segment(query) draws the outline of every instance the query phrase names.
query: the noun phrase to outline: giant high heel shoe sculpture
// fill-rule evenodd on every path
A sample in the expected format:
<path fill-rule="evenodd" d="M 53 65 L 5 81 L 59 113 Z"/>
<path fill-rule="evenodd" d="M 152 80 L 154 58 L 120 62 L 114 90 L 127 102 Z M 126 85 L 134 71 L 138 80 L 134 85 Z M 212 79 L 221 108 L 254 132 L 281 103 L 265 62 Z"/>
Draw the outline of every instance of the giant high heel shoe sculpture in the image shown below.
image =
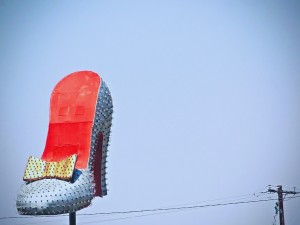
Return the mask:
<path fill-rule="evenodd" d="M 96 73 L 89 71 L 79 71 L 71 74 L 63 78 L 55 87 L 52 93 L 50 103 L 50 117 L 48 133 L 45 148 L 40 160 L 30 156 L 23 178 L 25 182 L 21 188 L 18 194 L 16 202 L 18 213 L 27 215 L 49 215 L 75 212 L 90 205 L 92 199 L 96 196 L 102 197 L 107 194 L 106 179 L 106 165 L 107 149 L 109 140 L 113 107 L 110 93 L 106 85 L 103 81 Z"/>

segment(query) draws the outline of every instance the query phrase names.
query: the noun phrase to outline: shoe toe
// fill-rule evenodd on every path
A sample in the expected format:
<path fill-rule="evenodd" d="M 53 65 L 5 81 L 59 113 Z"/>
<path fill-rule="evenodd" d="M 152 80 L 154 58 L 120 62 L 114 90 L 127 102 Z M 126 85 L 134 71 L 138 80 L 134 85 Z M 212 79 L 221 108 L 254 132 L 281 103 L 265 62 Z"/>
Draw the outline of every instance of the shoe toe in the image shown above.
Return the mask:
<path fill-rule="evenodd" d="M 74 177 L 75 182 L 68 182 L 56 179 L 45 179 L 32 182 L 23 185 L 20 190 L 17 197 L 17 209 L 20 214 L 31 215 L 46 215 L 61 214 L 66 213 L 73 212 L 86 207 L 90 205 L 91 201 L 94 197 L 94 185 L 93 181 L 92 176 L 88 171 L 78 171 Z"/>

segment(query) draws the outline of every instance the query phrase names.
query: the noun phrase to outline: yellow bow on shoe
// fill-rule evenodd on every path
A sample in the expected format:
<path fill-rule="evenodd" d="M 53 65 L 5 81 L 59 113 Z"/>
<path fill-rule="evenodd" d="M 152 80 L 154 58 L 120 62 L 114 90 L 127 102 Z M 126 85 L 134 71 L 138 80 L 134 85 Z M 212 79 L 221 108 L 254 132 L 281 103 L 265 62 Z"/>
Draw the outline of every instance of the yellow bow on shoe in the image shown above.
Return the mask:
<path fill-rule="evenodd" d="M 78 155 L 74 154 L 58 162 L 47 162 L 32 156 L 29 157 L 28 161 L 23 178 L 24 181 L 33 181 L 48 178 L 55 178 L 67 181 L 71 180 L 73 175 L 75 163 L 76 163 L 77 156 Z"/>

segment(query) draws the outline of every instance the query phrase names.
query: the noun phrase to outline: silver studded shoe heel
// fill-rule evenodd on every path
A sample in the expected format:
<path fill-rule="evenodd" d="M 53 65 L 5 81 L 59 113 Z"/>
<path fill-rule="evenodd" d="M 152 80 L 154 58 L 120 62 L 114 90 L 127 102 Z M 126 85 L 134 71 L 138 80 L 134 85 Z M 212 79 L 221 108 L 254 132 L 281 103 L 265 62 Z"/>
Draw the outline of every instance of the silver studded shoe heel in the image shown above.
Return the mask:
<path fill-rule="evenodd" d="M 113 107 L 110 93 L 105 83 L 96 73 L 89 71 L 79 71 L 71 74 L 62 79 L 56 86 L 52 92 L 50 104 L 50 119 L 46 144 L 41 160 L 30 156 L 23 178 L 25 182 L 18 193 L 16 205 L 19 213 L 27 215 L 48 215 L 68 213 L 77 211 L 90 205 L 92 199 L 97 196 L 102 197 L 107 194 L 106 179 L 106 163 L 107 153 L 112 117 Z"/>

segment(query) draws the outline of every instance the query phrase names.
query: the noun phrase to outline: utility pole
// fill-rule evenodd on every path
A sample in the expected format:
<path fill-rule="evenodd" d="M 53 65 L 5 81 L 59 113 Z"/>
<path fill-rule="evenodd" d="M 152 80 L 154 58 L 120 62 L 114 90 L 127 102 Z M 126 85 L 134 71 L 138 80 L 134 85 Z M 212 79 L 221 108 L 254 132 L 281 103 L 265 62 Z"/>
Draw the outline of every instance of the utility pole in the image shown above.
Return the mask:
<path fill-rule="evenodd" d="M 279 189 L 275 190 L 270 188 L 269 187 L 268 192 L 273 193 L 277 193 L 278 195 L 278 201 L 279 211 L 279 215 L 280 225 L 285 225 L 284 215 L 283 198 L 283 194 L 292 194 L 294 195 L 300 193 L 300 192 L 290 191 L 285 191 L 282 189 L 282 185 L 278 185 L 277 188 Z"/>

